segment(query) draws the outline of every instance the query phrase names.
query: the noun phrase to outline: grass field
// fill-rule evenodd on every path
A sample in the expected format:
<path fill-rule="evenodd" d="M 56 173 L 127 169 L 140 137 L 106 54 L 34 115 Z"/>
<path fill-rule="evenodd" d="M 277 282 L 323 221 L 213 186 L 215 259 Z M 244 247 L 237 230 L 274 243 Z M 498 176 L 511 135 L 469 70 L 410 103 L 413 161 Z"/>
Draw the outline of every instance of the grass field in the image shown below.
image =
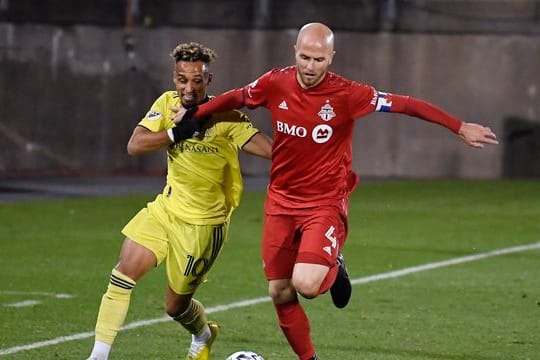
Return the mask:
<path fill-rule="evenodd" d="M 540 359 L 540 247 L 438 267 L 393 278 L 384 275 L 364 283 L 366 277 L 491 251 L 540 242 L 540 182 L 512 181 L 409 181 L 362 184 L 352 197 L 350 211 L 350 235 L 344 251 L 352 278 L 357 279 L 351 303 L 343 310 L 334 309 L 328 295 L 303 303 L 311 320 L 313 338 L 321 359 L 327 360 L 386 359 Z M 29 202 L 0 205 L 0 359 L 85 359 L 93 344 L 92 332 L 100 299 L 117 256 L 121 242 L 120 229 L 140 207 L 154 196 L 145 196 Z M 230 239 L 210 275 L 209 281 L 196 295 L 210 311 L 209 317 L 219 322 L 222 330 L 213 348 L 213 359 L 223 359 L 232 352 L 243 349 L 258 351 L 268 360 L 295 359 L 277 325 L 273 307 L 266 297 L 266 288 L 259 257 L 263 193 L 247 192 L 233 220 Z M 136 285 L 126 325 L 141 320 L 159 319 L 153 324 L 142 323 L 137 327 L 120 333 L 113 349 L 112 359 L 184 359 L 190 338 L 176 323 L 163 320 L 165 281 L 163 268 L 157 268 Z M 258 303 L 244 306 L 237 301 L 259 299 Z M 33 306 L 22 306 L 24 301 L 36 301 Z"/>

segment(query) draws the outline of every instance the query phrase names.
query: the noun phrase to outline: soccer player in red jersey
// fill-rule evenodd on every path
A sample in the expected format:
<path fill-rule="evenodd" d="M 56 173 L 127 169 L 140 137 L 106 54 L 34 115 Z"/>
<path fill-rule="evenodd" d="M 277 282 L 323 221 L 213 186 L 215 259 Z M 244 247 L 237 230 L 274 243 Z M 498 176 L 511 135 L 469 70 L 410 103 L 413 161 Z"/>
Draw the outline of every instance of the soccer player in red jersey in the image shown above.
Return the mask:
<path fill-rule="evenodd" d="M 274 136 L 270 182 L 266 198 L 262 253 L 265 274 L 269 283 L 269 293 L 275 306 L 281 329 L 300 360 L 318 359 L 311 339 L 308 319 L 298 300 L 297 293 L 310 300 L 329 290 L 335 305 L 340 308 L 347 305 L 352 291 L 341 253 L 347 234 L 347 216 L 348 198 L 358 181 L 356 174 L 351 170 L 353 129 L 355 120 L 373 112 L 403 113 L 445 126 L 458 135 L 470 146 L 481 148 L 486 144 L 498 144 L 496 136 L 489 128 L 477 124 L 463 122 L 428 102 L 412 97 L 381 92 L 370 86 L 353 81 L 328 71 L 334 56 L 334 35 L 325 24 L 310 23 L 300 29 L 295 47 L 296 65 L 269 71 L 245 87 L 229 91 L 200 106 L 193 116 L 202 117 L 213 113 L 246 106 L 250 108 L 265 107 L 271 111 Z"/>

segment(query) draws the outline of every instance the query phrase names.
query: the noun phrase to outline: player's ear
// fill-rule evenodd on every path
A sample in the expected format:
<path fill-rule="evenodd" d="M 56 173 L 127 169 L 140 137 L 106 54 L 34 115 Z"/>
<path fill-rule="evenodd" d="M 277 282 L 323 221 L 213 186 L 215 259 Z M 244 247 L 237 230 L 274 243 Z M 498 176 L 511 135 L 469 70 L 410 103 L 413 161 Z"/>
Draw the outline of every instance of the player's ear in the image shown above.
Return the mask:
<path fill-rule="evenodd" d="M 213 74 L 212 73 L 208 73 L 207 85 L 210 84 L 213 78 Z"/>
<path fill-rule="evenodd" d="M 336 52 L 334 51 L 332 51 L 329 61 L 329 65 L 333 63 L 332 62 Z"/>

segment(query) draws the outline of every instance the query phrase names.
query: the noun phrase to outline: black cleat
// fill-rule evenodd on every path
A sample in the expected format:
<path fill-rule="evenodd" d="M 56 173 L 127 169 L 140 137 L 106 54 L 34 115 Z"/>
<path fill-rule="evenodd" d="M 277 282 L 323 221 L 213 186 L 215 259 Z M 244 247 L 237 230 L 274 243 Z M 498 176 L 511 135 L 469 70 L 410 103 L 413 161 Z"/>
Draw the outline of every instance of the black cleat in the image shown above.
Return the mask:
<path fill-rule="evenodd" d="M 333 284 L 330 289 L 332 300 L 334 304 L 337 308 L 344 308 L 348 303 L 350 299 L 352 291 L 352 288 L 342 252 L 337 256 L 338 270 L 337 276 Z"/>

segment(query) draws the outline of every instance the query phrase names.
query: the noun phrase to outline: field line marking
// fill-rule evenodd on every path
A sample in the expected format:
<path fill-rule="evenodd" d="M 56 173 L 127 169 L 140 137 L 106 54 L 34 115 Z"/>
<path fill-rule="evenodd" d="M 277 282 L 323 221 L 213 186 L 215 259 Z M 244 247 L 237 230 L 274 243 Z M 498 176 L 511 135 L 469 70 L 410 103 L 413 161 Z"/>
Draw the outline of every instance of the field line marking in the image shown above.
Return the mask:
<path fill-rule="evenodd" d="M 460 257 L 438 262 L 430 263 L 422 265 L 406 268 L 399 270 L 378 274 L 356 279 L 351 280 L 351 284 L 360 284 L 399 277 L 419 272 L 470 262 L 492 257 L 529 250 L 540 249 L 540 242 L 531 244 L 495 250 L 477 254 Z"/>
<path fill-rule="evenodd" d="M 34 300 L 23 300 L 25 301 L 21 301 L 12 303 L 3 304 L 4 307 L 16 307 L 14 308 L 27 307 L 37 305 L 41 303 L 40 301 Z"/>
<path fill-rule="evenodd" d="M 495 250 L 477 254 L 460 257 L 438 262 L 428 263 L 423 265 L 415 266 L 398 270 L 350 280 L 352 284 L 360 284 L 395 278 L 419 272 L 475 261 L 492 257 L 531 250 L 540 249 L 540 242 L 531 244 Z M 94 332 L 84 332 L 67 336 L 63 336 L 44 341 L 2 349 L 0 349 L 0 356 L 58 344 L 70 341 L 86 339 L 94 336 Z M 231 309 L 245 307 L 271 301 L 269 297 L 260 297 L 212 307 L 205 309 L 208 314 L 227 311 Z M 168 315 L 163 317 L 145 320 L 141 320 L 130 323 L 122 327 L 121 331 L 155 324 L 172 320 Z"/>
<path fill-rule="evenodd" d="M 33 295 L 40 296 L 47 296 L 57 298 L 73 298 L 77 296 L 69 294 L 63 293 L 39 292 L 35 291 L 18 291 L 0 290 L 0 296 L 5 295 L 26 295 L 35 296 Z"/>

